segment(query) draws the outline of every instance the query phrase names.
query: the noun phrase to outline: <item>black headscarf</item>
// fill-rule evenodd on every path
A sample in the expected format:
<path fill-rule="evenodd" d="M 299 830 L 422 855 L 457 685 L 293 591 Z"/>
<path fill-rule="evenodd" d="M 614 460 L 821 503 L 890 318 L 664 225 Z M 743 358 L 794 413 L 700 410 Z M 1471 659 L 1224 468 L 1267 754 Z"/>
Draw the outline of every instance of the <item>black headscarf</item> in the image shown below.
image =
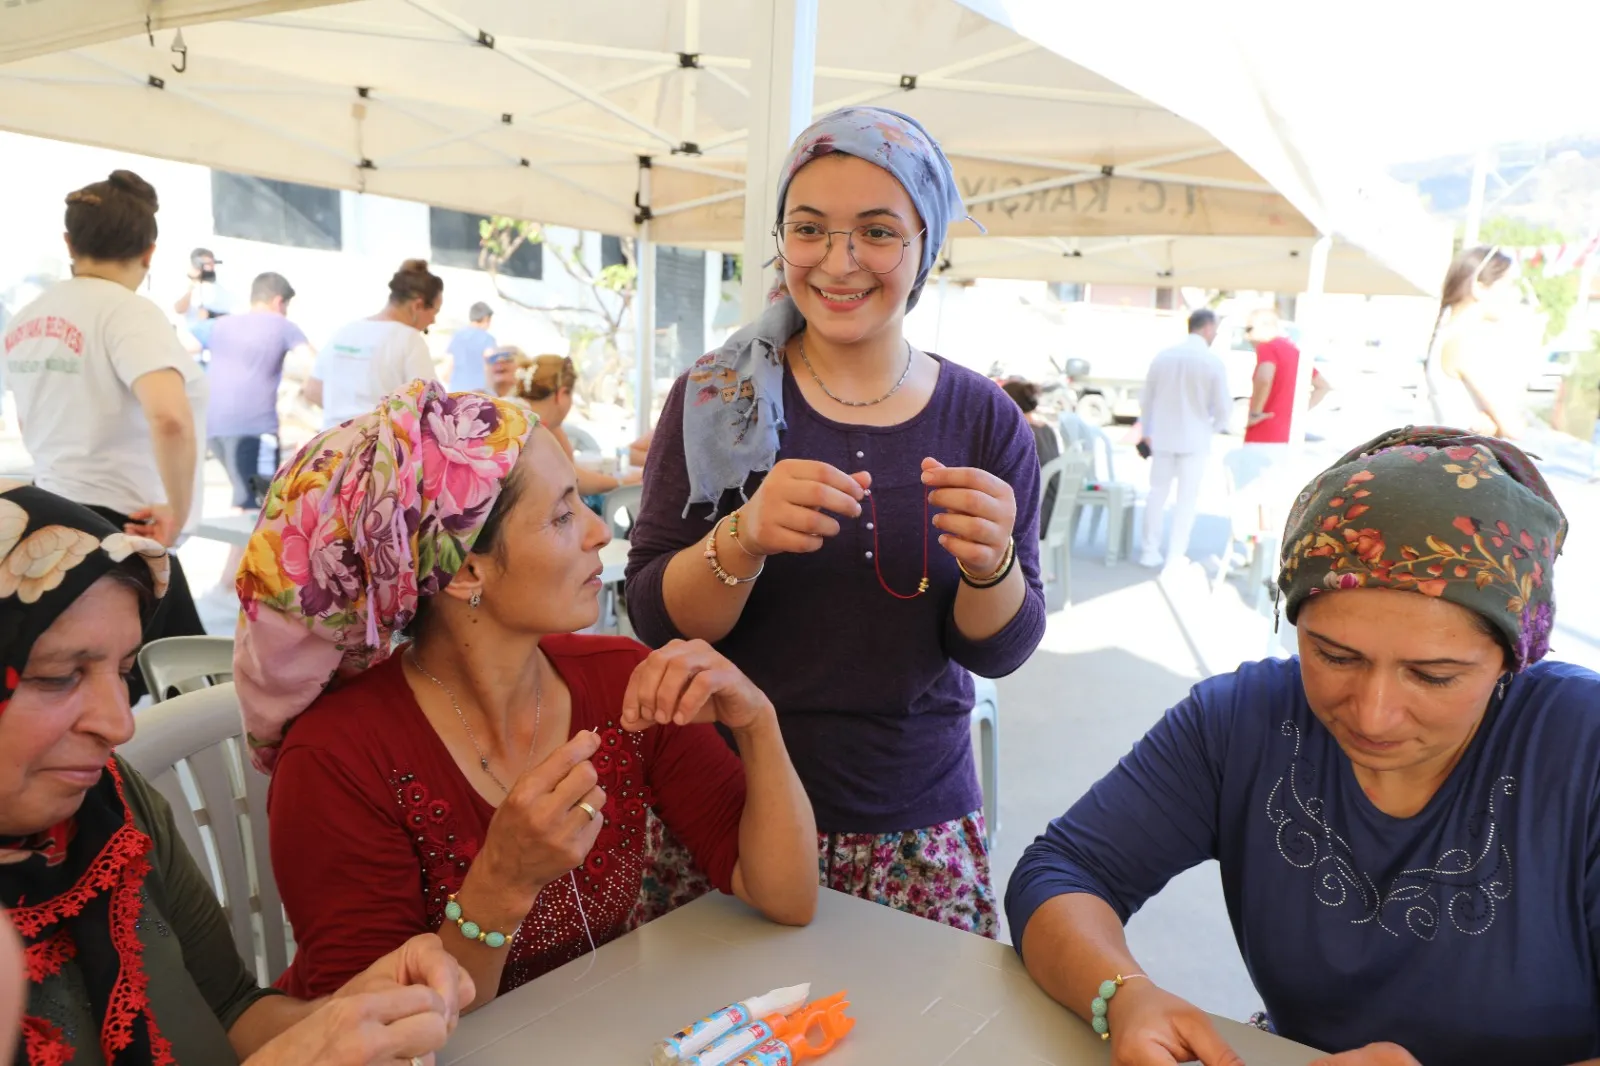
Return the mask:
<path fill-rule="evenodd" d="M 137 928 L 152 841 L 133 823 L 114 759 L 71 819 L 21 837 L 0 837 L 0 848 L 29 853 L 24 861 L 0 865 L 0 900 L 23 938 L 29 980 L 35 987 L 72 962 L 83 976 L 95 1017 L 101 1020 L 99 1047 L 107 1066 L 141 1066 L 172 1061 L 170 1045 L 159 1031 L 148 1007 L 147 982 Z M 166 589 L 169 560 L 165 549 L 155 541 L 127 535 L 88 509 L 39 488 L 24 487 L 0 494 L 0 715 L 4 714 L 25 670 L 34 644 L 91 585 L 116 568 L 126 568 L 158 598 Z M 25 1018 L 18 1060 L 29 1064 L 63 1062 L 72 1050 L 66 1038 L 52 1023 L 30 1012 Z"/>

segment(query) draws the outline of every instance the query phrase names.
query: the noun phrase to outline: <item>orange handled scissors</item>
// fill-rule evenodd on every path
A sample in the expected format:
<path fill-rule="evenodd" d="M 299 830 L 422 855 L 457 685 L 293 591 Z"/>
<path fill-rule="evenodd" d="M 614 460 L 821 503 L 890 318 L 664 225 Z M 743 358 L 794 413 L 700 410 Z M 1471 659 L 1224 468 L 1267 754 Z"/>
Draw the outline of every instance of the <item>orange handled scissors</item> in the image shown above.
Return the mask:
<path fill-rule="evenodd" d="M 845 1014 L 850 1005 L 846 990 L 829 997 L 812 1002 L 793 1014 L 779 1020 L 773 1019 L 774 1035 L 790 1048 L 795 1063 L 826 1054 L 836 1043 L 853 1029 L 857 1020 Z"/>

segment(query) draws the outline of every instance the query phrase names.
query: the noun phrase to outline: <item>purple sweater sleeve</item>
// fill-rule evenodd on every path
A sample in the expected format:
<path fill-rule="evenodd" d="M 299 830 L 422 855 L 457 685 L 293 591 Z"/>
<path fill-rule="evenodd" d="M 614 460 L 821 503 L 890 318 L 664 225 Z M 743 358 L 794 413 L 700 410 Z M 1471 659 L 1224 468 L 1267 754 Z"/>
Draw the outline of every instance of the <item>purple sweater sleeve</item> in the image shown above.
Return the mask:
<path fill-rule="evenodd" d="M 652 647 L 660 647 L 675 639 L 684 639 L 667 610 L 664 598 L 664 576 L 671 559 L 686 546 L 704 539 L 711 527 L 703 506 L 684 518 L 682 502 L 689 497 L 689 482 L 683 444 L 683 408 L 687 379 L 684 375 L 673 384 L 657 423 L 643 478 L 641 507 L 630 533 L 631 548 L 625 577 L 628 614 L 639 640 Z"/>
<path fill-rule="evenodd" d="M 997 406 L 996 431 L 997 449 L 985 466 L 1012 487 L 1016 503 L 1015 537 L 1017 566 L 1022 569 L 1027 586 L 1023 602 L 1009 623 L 986 641 L 972 641 L 959 632 L 952 613 L 945 624 L 945 646 L 950 658 L 973 673 L 990 678 L 1006 676 L 1020 668 L 1035 651 L 1045 632 L 1046 608 L 1040 570 L 1038 525 L 1041 494 L 1040 467 L 1031 427 L 1010 398 L 996 389 L 1003 403 Z"/>

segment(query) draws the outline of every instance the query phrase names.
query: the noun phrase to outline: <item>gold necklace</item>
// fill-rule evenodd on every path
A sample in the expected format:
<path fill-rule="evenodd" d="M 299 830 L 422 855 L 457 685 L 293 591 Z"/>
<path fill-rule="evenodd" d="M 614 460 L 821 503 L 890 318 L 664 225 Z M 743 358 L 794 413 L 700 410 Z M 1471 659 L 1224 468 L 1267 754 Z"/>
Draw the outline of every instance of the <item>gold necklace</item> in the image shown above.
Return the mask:
<path fill-rule="evenodd" d="M 413 648 L 409 655 L 412 665 L 445 693 L 453 709 L 464 728 L 479 758 L 480 767 L 503 792 L 509 795 L 509 788 L 490 768 L 489 762 L 451 689 L 427 670 L 421 663 Z M 536 715 L 533 736 L 520 769 L 526 768 L 536 745 L 542 713 L 542 667 L 541 663 L 536 684 Z"/>

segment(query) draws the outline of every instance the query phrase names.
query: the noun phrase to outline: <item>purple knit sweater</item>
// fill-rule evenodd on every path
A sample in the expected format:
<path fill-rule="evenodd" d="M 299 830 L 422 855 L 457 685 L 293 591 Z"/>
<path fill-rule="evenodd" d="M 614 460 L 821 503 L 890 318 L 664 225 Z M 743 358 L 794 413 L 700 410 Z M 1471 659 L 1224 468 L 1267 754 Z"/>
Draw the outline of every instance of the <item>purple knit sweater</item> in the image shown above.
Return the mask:
<path fill-rule="evenodd" d="M 920 479 L 922 458 L 989 470 L 1012 485 L 1018 502 L 1017 555 L 1029 589 L 1015 618 L 992 639 L 974 643 L 960 634 L 952 619 L 960 572 L 928 527 L 930 593 L 909 601 L 896 600 L 882 589 L 875 572 L 870 507 L 814 554 L 772 556 L 737 625 L 717 647 L 767 693 L 776 707 L 789 753 L 812 801 L 820 831 L 886 833 L 935 825 L 981 808 L 968 727 L 974 689 L 967 670 L 993 678 L 1011 673 L 1026 661 L 1043 637 L 1046 616 L 1038 559 L 1039 464 L 1031 430 L 1013 401 L 990 380 L 943 359 L 935 391 L 923 412 L 894 427 L 846 426 L 811 409 L 788 372 L 784 380 L 785 431 L 777 457 L 822 460 L 846 472 L 872 472 L 883 577 L 898 592 L 912 592 L 922 574 L 924 494 Z M 705 506 L 681 517 L 688 491 L 682 431 L 686 378 L 679 377 L 658 422 L 644 481 L 642 511 L 633 529 L 626 590 L 630 617 L 641 639 L 657 647 L 681 635 L 664 607 L 662 581 L 672 555 L 705 539 L 711 526 Z M 723 498 L 719 514 L 739 505 L 737 492 Z M 762 475 L 752 475 L 746 492 L 754 493 Z"/>

